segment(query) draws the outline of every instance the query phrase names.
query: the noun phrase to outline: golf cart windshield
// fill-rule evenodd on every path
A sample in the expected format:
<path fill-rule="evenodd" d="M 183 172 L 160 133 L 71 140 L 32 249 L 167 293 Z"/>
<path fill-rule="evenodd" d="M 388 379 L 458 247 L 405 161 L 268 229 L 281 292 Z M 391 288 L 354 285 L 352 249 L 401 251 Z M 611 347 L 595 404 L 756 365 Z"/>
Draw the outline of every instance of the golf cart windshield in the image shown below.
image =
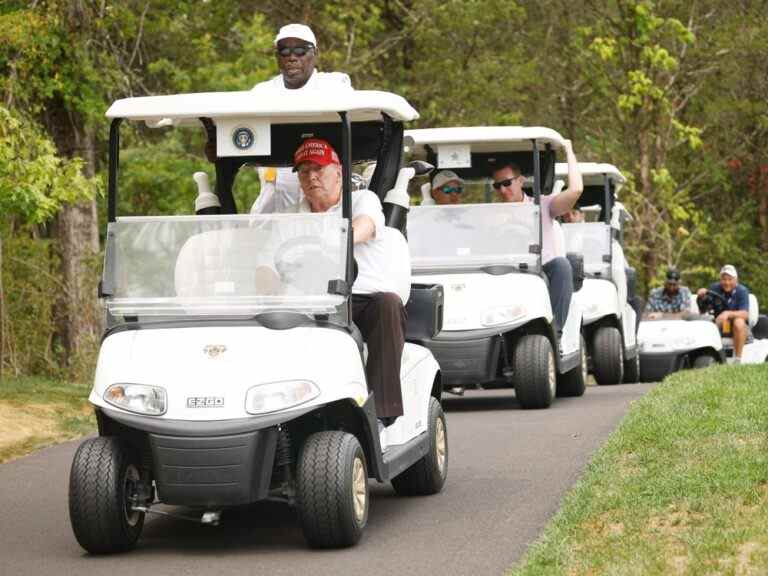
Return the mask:
<path fill-rule="evenodd" d="M 586 275 L 606 278 L 610 278 L 611 246 L 611 229 L 609 225 L 597 222 L 579 223 L 561 224 L 564 238 L 565 251 L 583 254 L 584 260 L 584 271 Z"/>
<path fill-rule="evenodd" d="M 412 207 L 408 220 L 408 234 L 413 272 L 463 269 L 472 270 L 497 265 L 512 265 L 534 271 L 538 261 L 536 252 L 539 242 L 539 207 L 532 203 L 496 203 L 486 204 L 427 206 Z"/>
<path fill-rule="evenodd" d="M 308 214 L 147 217 L 120 218 L 109 224 L 103 288 L 108 311 L 114 316 L 186 316 L 193 315 L 248 316 L 270 311 L 293 311 L 311 314 L 332 314 L 345 298 L 329 292 L 329 281 L 344 279 L 347 243 L 347 221 L 337 213 Z"/>

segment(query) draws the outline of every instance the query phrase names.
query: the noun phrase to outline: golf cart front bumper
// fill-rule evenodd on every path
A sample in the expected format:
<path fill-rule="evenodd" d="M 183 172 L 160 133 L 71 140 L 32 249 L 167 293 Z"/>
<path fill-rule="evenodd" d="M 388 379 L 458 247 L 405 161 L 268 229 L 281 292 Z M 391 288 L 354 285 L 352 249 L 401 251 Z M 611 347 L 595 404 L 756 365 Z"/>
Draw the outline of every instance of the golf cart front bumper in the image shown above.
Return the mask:
<path fill-rule="evenodd" d="M 640 353 L 640 378 L 642 382 L 655 382 L 663 380 L 668 375 L 683 368 L 686 355 L 676 352 L 652 353 Z"/>
<path fill-rule="evenodd" d="M 473 331 L 469 332 L 441 332 L 437 338 L 419 341 L 430 350 L 440 366 L 443 388 L 470 386 L 493 381 L 496 377 L 501 347 L 501 336 L 496 332 Z"/>
<path fill-rule="evenodd" d="M 263 499 L 268 495 L 273 471 L 279 431 L 276 425 L 304 414 L 306 410 L 292 411 L 290 415 L 284 413 L 276 416 L 211 422 L 172 421 L 136 416 L 102 408 L 97 410 L 100 431 L 117 423 L 122 435 L 147 438 L 140 444 L 149 449 L 159 500 L 166 504 L 192 506 L 225 506 L 246 504 Z"/>

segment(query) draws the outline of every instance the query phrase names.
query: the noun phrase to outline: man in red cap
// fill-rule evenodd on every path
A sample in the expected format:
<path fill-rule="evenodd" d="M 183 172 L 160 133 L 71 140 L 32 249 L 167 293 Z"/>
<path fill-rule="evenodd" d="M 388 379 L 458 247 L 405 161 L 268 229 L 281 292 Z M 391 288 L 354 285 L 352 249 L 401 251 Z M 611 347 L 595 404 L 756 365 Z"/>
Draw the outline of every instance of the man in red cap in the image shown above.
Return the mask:
<path fill-rule="evenodd" d="M 353 319 L 368 345 L 368 358 L 366 366 L 366 375 L 369 387 L 374 393 L 377 415 L 387 425 L 403 413 L 400 379 L 400 371 L 406 324 L 405 304 L 397 294 L 397 279 L 384 272 L 389 269 L 388 259 L 393 257 L 388 251 L 384 239 L 384 217 L 379 197 L 370 190 L 354 190 L 352 194 L 352 229 L 355 259 L 358 266 L 358 274 L 352 288 Z M 297 173 L 304 197 L 297 208 L 299 212 L 341 212 L 342 168 L 337 153 L 326 140 L 312 138 L 304 141 L 294 153 L 294 169 Z"/>

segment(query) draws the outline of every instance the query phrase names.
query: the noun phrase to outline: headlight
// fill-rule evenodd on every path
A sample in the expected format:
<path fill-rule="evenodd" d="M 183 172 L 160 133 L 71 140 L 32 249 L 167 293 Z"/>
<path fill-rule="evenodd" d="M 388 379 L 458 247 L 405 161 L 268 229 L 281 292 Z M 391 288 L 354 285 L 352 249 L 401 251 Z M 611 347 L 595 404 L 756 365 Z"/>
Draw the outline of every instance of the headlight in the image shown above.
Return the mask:
<path fill-rule="evenodd" d="M 162 388 L 148 385 L 130 384 L 116 384 L 109 387 L 104 394 L 103 398 L 108 403 L 125 410 L 141 414 L 154 415 L 163 415 L 166 411 L 166 391 Z"/>
<path fill-rule="evenodd" d="M 320 391 L 313 382 L 305 380 L 295 380 L 260 384 L 249 389 L 246 396 L 246 411 L 251 414 L 263 414 L 297 406 L 312 400 L 320 395 Z"/>
<path fill-rule="evenodd" d="M 512 306 L 498 307 L 486 309 L 483 313 L 481 322 L 483 326 L 493 326 L 511 323 L 517 320 L 525 317 L 528 313 L 526 307 L 518 305 L 519 306 Z"/>

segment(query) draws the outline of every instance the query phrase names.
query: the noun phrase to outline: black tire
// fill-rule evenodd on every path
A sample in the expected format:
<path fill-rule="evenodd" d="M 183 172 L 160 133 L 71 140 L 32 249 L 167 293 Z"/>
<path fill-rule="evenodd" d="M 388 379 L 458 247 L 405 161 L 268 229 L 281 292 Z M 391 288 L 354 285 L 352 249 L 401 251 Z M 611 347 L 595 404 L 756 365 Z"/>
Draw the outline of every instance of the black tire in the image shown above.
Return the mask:
<path fill-rule="evenodd" d="M 143 529 L 144 513 L 130 511 L 128 498 L 135 493 L 135 486 L 140 479 L 138 461 L 117 437 L 100 437 L 87 440 L 80 445 L 74 457 L 70 474 L 69 495 L 69 512 L 72 529 L 79 544 L 91 554 L 105 554 L 126 551 L 134 547 Z"/>
<path fill-rule="evenodd" d="M 715 358 L 708 354 L 703 354 L 694 358 L 692 364 L 692 368 L 695 369 L 705 368 L 714 365 L 716 362 Z"/>
<path fill-rule="evenodd" d="M 632 384 L 640 382 L 640 357 L 639 353 L 636 353 L 635 357 L 624 361 L 624 369 L 623 382 Z"/>
<path fill-rule="evenodd" d="M 617 328 L 608 326 L 598 327 L 594 334 L 592 349 L 593 371 L 596 382 L 601 385 L 612 385 L 621 383 L 623 378 L 623 348 L 621 334 Z"/>
<path fill-rule="evenodd" d="M 435 494 L 441 491 L 446 480 L 448 463 L 448 444 L 444 413 L 440 404 L 436 398 L 430 397 L 428 434 L 429 448 L 426 455 L 399 475 L 391 479 L 392 485 L 397 493 L 404 496 L 419 496 Z"/>
<path fill-rule="evenodd" d="M 652 359 L 646 359 L 644 362 L 641 357 L 641 369 L 640 374 L 641 378 L 641 382 L 661 382 L 668 375 L 674 371 L 666 362 L 659 362 Z"/>
<path fill-rule="evenodd" d="M 578 366 L 567 372 L 559 376 L 557 384 L 557 397 L 581 397 L 585 392 L 588 374 L 586 344 L 582 335 L 580 338 L 580 362 Z"/>
<path fill-rule="evenodd" d="M 514 371 L 515 393 L 518 401 L 523 409 L 537 409 L 548 408 L 551 404 L 556 392 L 556 369 L 554 355 L 549 339 L 541 335 L 525 335 L 518 341 L 514 354 Z"/>
<path fill-rule="evenodd" d="M 325 431 L 310 435 L 303 444 L 297 465 L 297 501 L 300 520 L 305 538 L 311 546 L 319 548 L 338 548 L 354 545 L 360 538 L 367 524 L 370 500 L 366 462 L 362 447 L 354 435 L 339 431 Z"/>

